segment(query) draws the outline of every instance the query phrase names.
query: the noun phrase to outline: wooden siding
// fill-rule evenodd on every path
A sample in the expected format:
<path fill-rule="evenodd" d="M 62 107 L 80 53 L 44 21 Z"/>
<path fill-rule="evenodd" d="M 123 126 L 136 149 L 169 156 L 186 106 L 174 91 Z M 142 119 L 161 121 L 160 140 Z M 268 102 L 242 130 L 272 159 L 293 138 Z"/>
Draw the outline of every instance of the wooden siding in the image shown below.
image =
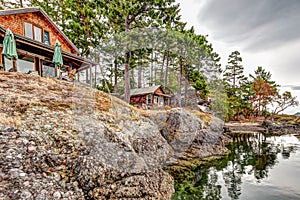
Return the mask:
<path fill-rule="evenodd" d="M 159 87 L 155 92 L 155 94 L 164 94 L 164 93 L 161 87 Z"/>
<path fill-rule="evenodd" d="M 130 102 L 135 105 L 139 105 L 146 104 L 146 96 L 148 95 L 142 95 L 140 96 L 135 96 L 130 98 Z"/>
<path fill-rule="evenodd" d="M 61 44 L 62 51 L 63 50 L 67 52 L 76 54 L 76 50 L 72 48 L 70 44 L 64 39 L 62 35 L 58 33 L 58 32 L 45 17 L 43 17 L 41 13 L 37 12 L 33 13 L 16 14 L 14 15 L 0 16 L 0 25 L 4 27 L 5 29 L 9 28 L 13 32 L 24 36 L 24 22 L 27 22 L 33 24 L 33 25 L 49 32 L 50 36 L 50 42 L 51 46 L 55 46 L 55 43 L 57 39 Z"/>

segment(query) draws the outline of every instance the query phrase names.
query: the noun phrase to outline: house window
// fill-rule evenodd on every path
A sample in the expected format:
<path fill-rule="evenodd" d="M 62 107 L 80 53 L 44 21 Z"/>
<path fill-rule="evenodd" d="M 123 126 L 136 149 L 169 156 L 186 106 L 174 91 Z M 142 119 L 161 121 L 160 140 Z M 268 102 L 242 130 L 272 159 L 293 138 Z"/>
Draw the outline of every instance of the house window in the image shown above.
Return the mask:
<path fill-rule="evenodd" d="M 55 67 L 53 63 L 51 62 L 43 61 L 42 76 L 45 77 L 55 77 Z"/>
<path fill-rule="evenodd" d="M 50 36 L 48 31 L 44 31 L 44 43 L 50 45 Z"/>
<path fill-rule="evenodd" d="M 148 95 L 147 96 L 147 104 L 152 104 L 152 95 L 150 94 Z"/>
<path fill-rule="evenodd" d="M 154 104 L 158 104 L 159 100 L 159 97 L 155 96 L 154 97 Z"/>
<path fill-rule="evenodd" d="M 32 57 L 27 56 L 23 55 L 19 55 L 19 58 L 17 60 L 17 70 L 18 72 L 27 73 L 30 71 L 34 71 L 35 70 L 34 63 L 34 58 Z"/>
<path fill-rule="evenodd" d="M 13 68 L 12 61 L 13 60 L 7 59 L 4 55 L 4 59 L 5 71 L 8 71 L 12 69 Z"/>
<path fill-rule="evenodd" d="M 41 42 L 42 42 L 42 33 L 41 28 L 35 27 L 34 25 L 34 40 Z"/>
<path fill-rule="evenodd" d="M 163 97 L 159 97 L 159 103 L 160 105 L 164 105 L 164 98 Z"/>
<path fill-rule="evenodd" d="M 33 28 L 32 24 L 25 22 L 24 21 L 25 35 L 25 36 L 30 38 L 33 39 L 33 35 L 32 26 Z"/>
<path fill-rule="evenodd" d="M 34 25 L 30 23 L 24 22 L 24 36 L 43 43 L 48 44 L 50 45 L 50 41 L 49 32 L 42 29 L 42 28 L 35 26 Z"/>

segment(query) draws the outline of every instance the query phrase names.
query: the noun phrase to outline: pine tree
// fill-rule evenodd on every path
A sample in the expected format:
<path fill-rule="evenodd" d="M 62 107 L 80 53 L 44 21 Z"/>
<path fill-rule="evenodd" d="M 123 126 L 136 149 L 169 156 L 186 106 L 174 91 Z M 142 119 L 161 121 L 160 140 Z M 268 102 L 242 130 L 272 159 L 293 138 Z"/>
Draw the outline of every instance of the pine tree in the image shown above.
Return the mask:
<path fill-rule="evenodd" d="M 175 0 L 163 0 L 159 1 L 155 0 L 126 1 L 121 0 L 113 1 L 105 0 L 105 9 L 109 25 L 117 31 L 122 32 L 122 31 L 129 32 L 132 28 L 151 27 L 171 27 L 173 23 L 180 19 L 179 12 L 179 4 L 175 4 Z M 129 77 L 130 65 L 130 51 L 125 54 L 126 61 L 125 64 L 125 101 L 129 103 L 130 99 L 130 81 Z"/>
<path fill-rule="evenodd" d="M 228 65 L 227 65 L 223 75 L 224 79 L 224 80 L 226 83 L 228 94 L 229 96 L 234 95 L 236 95 L 237 91 L 239 88 L 239 86 L 245 82 L 245 78 L 244 73 L 243 75 L 244 69 L 242 65 L 241 66 L 242 59 L 239 52 L 237 51 L 233 51 L 229 56 L 228 61 Z"/>
<path fill-rule="evenodd" d="M 242 65 L 241 66 L 242 59 L 239 52 L 237 51 L 233 51 L 229 56 L 228 61 L 228 65 L 227 65 L 223 75 L 224 79 L 225 87 L 227 93 L 229 104 L 229 111 L 230 117 L 236 117 L 242 114 L 243 114 L 243 108 L 246 103 L 243 99 L 243 86 L 247 83 L 247 79 L 244 75 L 244 69 Z"/>

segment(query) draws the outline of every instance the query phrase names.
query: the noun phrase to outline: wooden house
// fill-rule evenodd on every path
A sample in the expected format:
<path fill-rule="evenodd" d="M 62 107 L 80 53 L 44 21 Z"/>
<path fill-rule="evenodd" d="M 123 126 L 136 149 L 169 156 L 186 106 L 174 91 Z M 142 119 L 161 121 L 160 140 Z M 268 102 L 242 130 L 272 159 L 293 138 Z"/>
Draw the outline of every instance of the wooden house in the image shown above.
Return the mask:
<path fill-rule="evenodd" d="M 56 39 L 60 42 L 61 46 L 64 68 L 75 69 L 78 71 L 84 71 L 86 82 L 91 81 L 91 69 L 97 64 L 79 56 L 79 51 L 76 47 L 43 10 L 37 6 L 32 8 L 26 8 L 3 10 L 0 11 L 0 67 L 8 72 L 12 67 L 12 62 L 3 56 L 1 54 L 3 46 L 3 41 L 7 29 L 9 28 L 14 34 L 18 56 L 16 63 L 17 67 L 17 71 L 25 73 L 29 71 L 37 71 L 40 76 L 56 76 L 57 71 L 52 61 Z"/>
<path fill-rule="evenodd" d="M 142 107 L 143 105 L 159 107 L 160 106 L 170 105 L 171 94 L 166 94 L 166 93 L 162 86 L 158 85 L 160 86 L 154 86 L 145 88 L 141 88 L 131 89 L 130 92 L 130 103 L 134 105 Z"/>

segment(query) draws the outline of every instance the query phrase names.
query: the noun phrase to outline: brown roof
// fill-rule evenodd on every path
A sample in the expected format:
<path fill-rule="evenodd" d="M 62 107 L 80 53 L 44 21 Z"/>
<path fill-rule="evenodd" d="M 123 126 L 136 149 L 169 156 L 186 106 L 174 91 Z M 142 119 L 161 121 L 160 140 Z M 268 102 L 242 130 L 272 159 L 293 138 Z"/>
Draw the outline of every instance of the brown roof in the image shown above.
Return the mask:
<path fill-rule="evenodd" d="M 0 16 L 4 16 L 11 15 L 20 14 L 29 13 L 38 12 L 42 14 L 50 23 L 63 37 L 71 46 L 78 54 L 79 52 L 78 48 L 69 40 L 69 39 L 59 28 L 46 13 L 42 8 L 38 7 L 30 7 L 28 8 L 20 8 L 14 9 L 0 10 Z"/>
<path fill-rule="evenodd" d="M 158 86 L 154 86 L 143 88 L 139 88 L 131 89 L 130 92 L 130 96 L 135 96 L 149 94 L 154 94 L 157 89 L 160 88 L 161 88 L 164 93 L 165 93 L 163 89 L 159 84 Z"/>

